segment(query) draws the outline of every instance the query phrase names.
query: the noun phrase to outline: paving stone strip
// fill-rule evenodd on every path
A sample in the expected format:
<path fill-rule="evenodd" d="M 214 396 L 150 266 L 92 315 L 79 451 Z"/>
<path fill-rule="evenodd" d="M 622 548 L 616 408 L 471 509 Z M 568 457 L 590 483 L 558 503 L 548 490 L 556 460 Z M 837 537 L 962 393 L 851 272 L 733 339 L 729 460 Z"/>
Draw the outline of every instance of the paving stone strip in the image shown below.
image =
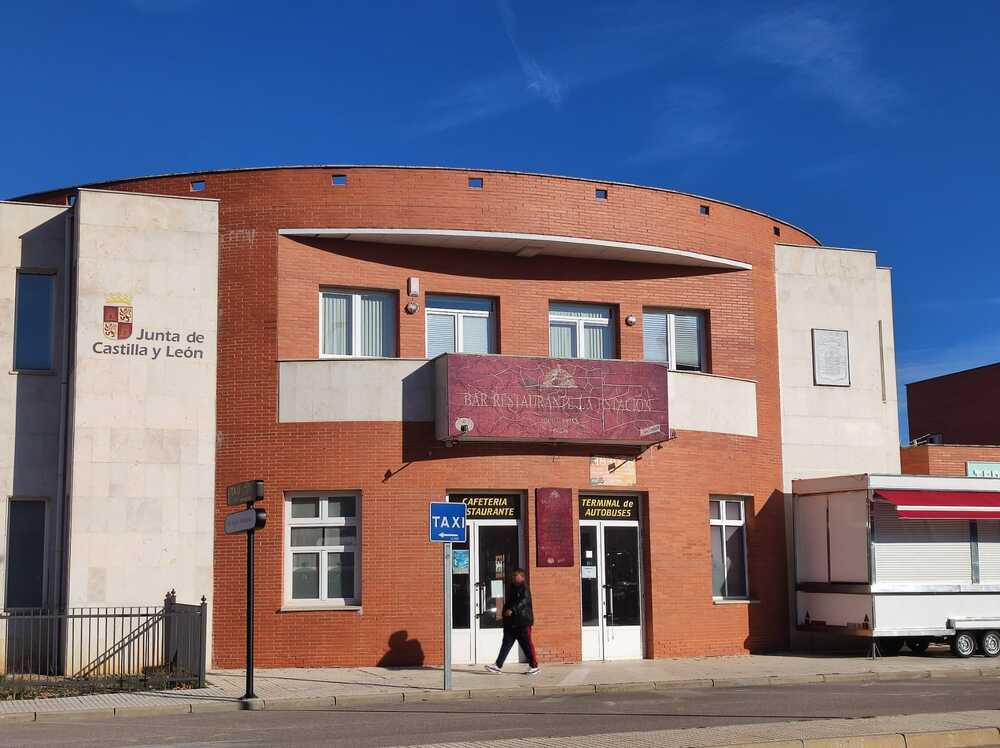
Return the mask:
<path fill-rule="evenodd" d="M 415 748 L 555 748 L 722 748 L 961 748 L 967 746 L 1000 746 L 1000 711 L 977 711 L 856 719 L 840 719 L 736 725 L 715 727 L 599 734 L 586 736 L 541 737 L 423 744 Z M 952 725 L 950 729 L 930 729 L 943 724 Z"/>
<path fill-rule="evenodd" d="M 210 687 L 202 690 L 117 694 L 0 702 L 0 721 L 39 722 L 64 719 L 128 717 L 231 711 L 247 709 L 313 709 L 469 699 L 526 698 L 595 693 L 613 693 L 676 689 L 763 687 L 820 683 L 851 683 L 911 680 L 931 678 L 1000 678 L 1000 667 L 972 668 L 964 667 L 951 670 L 897 670 L 878 672 L 743 676 L 738 677 L 528 686 L 520 685 L 492 688 L 462 688 L 445 691 L 421 688 L 313 695 L 273 695 L 258 699 L 251 707 L 243 703 L 240 698 L 217 687 Z"/>

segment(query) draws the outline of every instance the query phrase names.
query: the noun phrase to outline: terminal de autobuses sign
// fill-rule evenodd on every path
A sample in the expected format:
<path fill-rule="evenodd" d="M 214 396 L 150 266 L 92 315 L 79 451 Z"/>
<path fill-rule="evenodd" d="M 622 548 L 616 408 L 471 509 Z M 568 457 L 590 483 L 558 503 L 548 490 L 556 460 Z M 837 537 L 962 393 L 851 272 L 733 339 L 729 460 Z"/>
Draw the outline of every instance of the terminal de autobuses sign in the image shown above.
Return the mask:
<path fill-rule="evenodd" d="M 644 446 L 668 439 L 667 368 L 658 364 L 632 361 L 543 358 L 448 354 L 436 359 L 436 430 L 438 439 L 449 441 L 520 441 L 582 443 L 611 443 Z"/>
<path fill-rule="evenodd" d="M 639 499 L 635 496 L 595 495 L 579 497 L 579 520 L 626 520 L 639 521 Z"/>

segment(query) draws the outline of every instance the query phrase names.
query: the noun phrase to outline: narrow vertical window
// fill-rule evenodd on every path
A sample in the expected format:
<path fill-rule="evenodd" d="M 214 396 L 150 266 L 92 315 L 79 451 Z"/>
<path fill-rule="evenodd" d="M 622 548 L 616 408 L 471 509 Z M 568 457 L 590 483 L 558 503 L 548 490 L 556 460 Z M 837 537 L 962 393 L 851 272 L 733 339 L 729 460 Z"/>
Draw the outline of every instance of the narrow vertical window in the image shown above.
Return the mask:
<path fill-rule="evenodd" d="M 645 308 L 643 312 L 643 334 L 644 356 L 645 360 L 665 362 L 672 369 L 687 371 L 707 371 L 706 358 L 705 312 L 696 310 L 669 310 Z"/>
<path fill-rule="evenodd" d="M 322 356 L 335 357 L 394 357 L 396 353 L 396 328 L 397 316 L 394 294 L 385 292 L 331 289 L 322 291 L 320 295 L 320 352 Z"/>
<path fill-rule="evenodd" d="M 7 608 L 40 608 L 44 606 L 45 538 L 46 502 L 41 500 L 23 500 L 15 499 L 9 503 L 6 596 L 5 604 Z"/>
<path fill-rule="evenodd" d="M 487 298 L 435 295 L 427 294 L 425 300 L 427 330 L 426 335 L 426 351 L 429 358 L 445 353 L 466 353 L 489 354 L 496 353 L 496 342 L 494 300 Z"/>
<path fill-rule="evenodd" d="M 613 316 L 611 307 L 598 305 L 567 303 L 550 303 L 549 330 L 550 355 L 559 358 L 613 359 L 617 357 L 614 331 L 611 322 Z"/>
<path fill-rule="evenodd" d="M 721 599 L 730 598 L 744 599 L 748 597 L 747 569 L 746 564 L 745 506 L 743 501 L 738 499 L 711 499 L 710 504 L 710 537 L 712 560 L 712 597 Z"/>
<path fill-rule="evenodd" d="M 48 371 L 53 369 L 55 297 L 55 275 L 26 272 L 18 272 L 16 293 L 14 369 L 21 371 Z"/>

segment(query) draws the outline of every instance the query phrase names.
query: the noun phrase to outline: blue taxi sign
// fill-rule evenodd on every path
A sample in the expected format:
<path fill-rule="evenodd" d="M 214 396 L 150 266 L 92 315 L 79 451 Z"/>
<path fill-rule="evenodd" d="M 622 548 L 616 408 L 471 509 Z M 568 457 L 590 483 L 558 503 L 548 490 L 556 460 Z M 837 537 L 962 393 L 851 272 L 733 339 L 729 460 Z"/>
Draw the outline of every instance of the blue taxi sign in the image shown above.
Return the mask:
<path fill-rule="evenodd" d="M 431 542 L 458 543 L 466 543 L 466 505 L 461 502 L 431 502 L 430 510 L 429 538 Z"/>

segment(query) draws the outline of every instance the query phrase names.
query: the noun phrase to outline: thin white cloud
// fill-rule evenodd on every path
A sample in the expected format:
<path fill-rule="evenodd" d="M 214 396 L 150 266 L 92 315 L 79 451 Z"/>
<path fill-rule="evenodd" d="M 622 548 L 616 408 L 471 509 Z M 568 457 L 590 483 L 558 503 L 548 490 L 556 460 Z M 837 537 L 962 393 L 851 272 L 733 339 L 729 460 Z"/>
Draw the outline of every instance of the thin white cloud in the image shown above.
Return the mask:
<path fill-rule="evenodd" d="M 519 55 L 517 68 L 482 76 L 468 81 L 436 98 L 429 99 L 425 112 L 412 132 L 417 136 L 432 135 L 522 108 L 540 100 L 554 107 L 562 104 L 572 93 L 654 65 L 663 59 L 667 52 L 655 27 L 613 27 L 606 24 L 576 38 L 574 44 L 561 47 L 558 58 L 567 73 L 558 77 L 545 69 L 532 58 Z"/>
<path fill-rule="evenodd" d="M 666 160 L 691 156 L 724 152 L 735 145 L 735 132 L 725 98 L 715 91 L 705 87 L 686 84 L 676 84 L 667 87 L 666 92 L 656 109 L 650 128 L 651 133 L 646 142 L 633 157 L 633 161 Z"/>
<path fill-rule="evenodd" d="M 914 382 L 954 372 L 1000 362 L 1000 332 L 992 332 L 987 334 L 958 342 L 950 346 L 938 347 L 922 347 L 897 352 L 897 374 L 901 441 L 907 444 L 908 414 L 905 385 Z M 1000 298 L 993 301 L 1000 303 Z M 915 438 L 922 434 L 914 434 Z"/>
<path fill-rule="evenodd" d="M 874 122 L 887 119 L 895 110 L 901 95 L 899 87 L 869 63 L 869 49 L 863 29 L 852 19 L 838 15 L 832 8 L 818 4 L 807 4 L 789 10 L 762 16 L 742 27 L 736 34 L 735 47 L 738 53 L 790 72 L 798 88 L 814 96 L 829 99 L 856 118 Z"/>
<path fill-rule="evenodd" d="M 914 382 L 948 373 L 994 363 L 1000 361 L 1000 332 L 994 331 L 984 335 L 970 338 L 944 347 L 925 347 L 906 350 L 898 353 L 897 378 L 903 384 Z"/>
<path fill-rule="evenodd" d="M 934 298 L 925 300 L 919 303 L 919 306 L 926 309 L 945 310 L 960 307 L 966 308 L 971 307 L 1000 305 L 1000 297 L 990 297 L 964 296 L 957 298 Z"/>
<path fill-rule="evenodd" d="M 528 90 L 554 106 L 560 105 L 563 99 L 563 86 L 552 73 L 546 70 L 538 63 L 536 59 L 525 51 L 518 40 L 516 28 L 516 18 L 509 0 L 498 0 L 497 4 L 503 23 L 506 35 L 512 46 L 525 79 Z"/>

